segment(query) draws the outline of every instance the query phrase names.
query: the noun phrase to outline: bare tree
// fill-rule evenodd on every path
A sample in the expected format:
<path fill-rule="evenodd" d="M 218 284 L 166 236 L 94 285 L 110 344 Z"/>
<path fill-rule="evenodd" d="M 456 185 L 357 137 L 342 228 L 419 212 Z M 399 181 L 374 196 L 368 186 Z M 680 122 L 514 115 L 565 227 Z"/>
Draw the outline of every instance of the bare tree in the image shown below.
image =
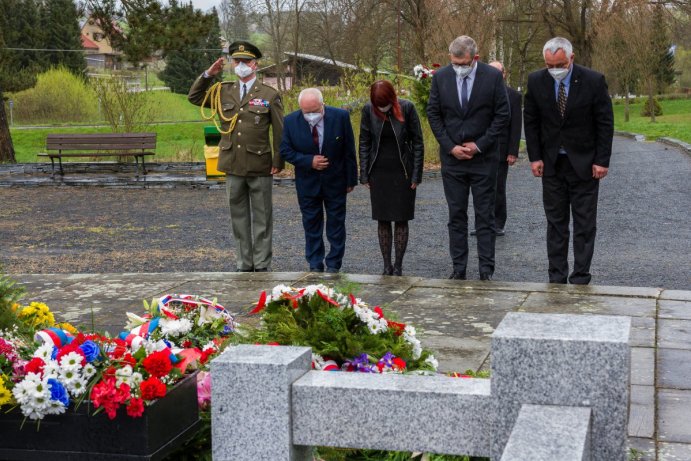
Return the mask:
<path fill-rule="evenodd" d="M 221 31 L 225 39 L 231 42 L 238 39 L 249 39 L 248 15 L 243 0 L 222 0 L 219 6 L 219 10 Z"/>

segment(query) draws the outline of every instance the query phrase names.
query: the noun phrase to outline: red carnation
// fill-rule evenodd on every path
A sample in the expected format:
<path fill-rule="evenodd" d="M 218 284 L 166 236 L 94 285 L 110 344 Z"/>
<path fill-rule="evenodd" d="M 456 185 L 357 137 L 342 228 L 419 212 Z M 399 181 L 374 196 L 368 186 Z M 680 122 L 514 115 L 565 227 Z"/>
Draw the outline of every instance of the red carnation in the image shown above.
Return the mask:
<path fill-rule="evenodd" d="M 141 394 L 143 399 L 148 400 L 153 400 L 157 398 L 161 398 L 165 396 L 167 389 L 165 384 L 155 377 L 151 377 L 143 381 L 140 385 Z"/>
<path fill-rule="evenodd" d="M 116 370 L 114 366 L 109 366 L 105 371 L 104 369 L 103 375 L 106 377 L 114 377 L 115 375 Z"/>
<path fill-rule="evenodd" d="M 406 369 L 406 362 L 402 359 L 398 357 L 397 357 L 393 359 L 393 366 L 395 369 L 402 370 Z"/>
<path fill-rule="evenodd" d="M 182 343 L 182 347 L 185 348 L 191 348 L 193 345 L 192 341 L 188 340 L 186 340 Z"/>
<path fill-rule="evenodd" d="M 38 357 L 33 357 L 24 367 L 25 373 L 36 373 L 42 377 L 45 363 L 42 359 Z"/>
<path fill-rule="evenodd" d="M 433 62 L 432 67 L 437 68 L 441 67 L 440 66 L 440 64 L 438 63 L 434 63 Z"/>
<path fill-rule="evenodd" d="M 216 350 L 212 348 L 209 348 L 202 351 L 199 361 L 202 365 L 207 363 L 207 362 L 212 355 L 215 354 Z"/>
<path fill-rule="evenodd" d="M 125 341 L 124 341 L 120 339 L 115 339 L 114 341 L 116 346 L 110 354 L 112 358 L 118 359 L 122 357 L 126 353 L 127 349 Z"/>
<path fill-rule="evenodd" d="M 123 365 L 127 365 L 128 364 L 134 368 L 136 365 L 136 360 L 132 355 L 128 353 L 122 358 L 123 364 Z"/>
<path fill-rule="evenodd" d="M 405 330 L 406 325 L 403 323 L 396 322 L 392 321 L 388 320 L 390 321 L 387 321 L 387 326 L 393 331 L 395 335 L 400 336 Z"/>
<path fill-rule="evenodd" d="M 383 310 L 378 306 L 377 306 L 373 308 L 373 311 L 379 315 L 379 318 L 384 318 Z"/>
<path fill-rule="evenodd" d="M 126 409 L 128 416 L 133 417 L 141 417 L 144 411 L 144 403 L 143 399 L 139 398 L 132 398 Z"/>
<path fill-rule="evenodd" d="M 172 363 L 170 357 L 170 352 L 167 348 L 163 350 L 155 352 L 145 358 L 142 363 L 143 366 L 150 375 L 157 377 L 161 377 L 166 375 L 172 370 Z"/>

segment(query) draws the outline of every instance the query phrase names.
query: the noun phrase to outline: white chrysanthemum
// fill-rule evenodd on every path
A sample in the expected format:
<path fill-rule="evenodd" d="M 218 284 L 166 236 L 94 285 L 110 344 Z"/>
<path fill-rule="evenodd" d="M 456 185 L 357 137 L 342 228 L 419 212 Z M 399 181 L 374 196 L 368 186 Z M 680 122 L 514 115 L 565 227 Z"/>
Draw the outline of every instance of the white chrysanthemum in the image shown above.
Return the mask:
<path fill-rule="evenodd" d="M 312 362 L 314 369 L 319 371 L 323 369 L 325 361 L 321 355 L 314 353 L 312 353 Z"/>
<path fill-rule="evenodd" d="M 60 367 L 63 369 L 68 369 L 72 370 L 77 371 L 81 370 L 82 364 L 83 356 L 75 352 L 70 352 L 60 358 Z"/>
<path fill-rule="evenodd" d="M 144 379 L 142 374 L 138 372 L 133 372 L 130 378 L 130 386 L 133 387 L 139 386 Z"/>
<path fill-rule="evenodd" d="M 46 362 L 50 360 L 52 355 L 53 348 L 53 344 L 43 344 L 34 351 L 33 357 L 37 357 L 40 358 Z"/>
<path fill-rule="evenodd" d="M 87 363 L 82 370 L 82 373 L 84 377 L 88 380 L 89 379 L 96 374 L 97 370 L 96 369 L 92 364 L 88 363 Z"/>
<path fill-rule="evenodd" d="M 68 383 L 63 383 L 70 394 L 74 397 L 78 397 L 82 395 L 86 392 L 87 388 L 87 380 L 83 377 L 77 377 L 77 378 Z"/>
<path fill-rule="evenodd" d="M 60 367 L 57 361 L 53 360 L 48 360 L 45 364 L 43 370 L 43 378 L 48 379 L 53 378 L 58 379 L 60 374 Z"/>
<path fill-rule="evenodd" d="M 160 321 L 159 325 L 161 329 L 161 333 L 165 336 L 174 337 L 178 337 L 183 335 L 187 333 L 191 330 L 193 325 L 190 320 L 183 318 L 177 320 L 163 319 Z"/>
<path fill-rule="evenodd" d="M 75 370 L 70 368 L 61 368 L 60 371 L 59 381 L 66 386 L 81 378 L 81 374 L 80 374 L 79 370 Z"/>
<path fill-rule="evenodd" d="M 65 413 L 66 408 L 61 402 L 53 400 L 49 400 L 44 411 L 45 415 L 56 415 Z"/>
<path fill-rule="evenodd" d="M 437 370 L 438 366 L 438 362 L 434 356 L 432 355 L 431 355 L 426 358 L 425 363 L 427 363 L 435 370 Z"/>
<path fill-rule="evenodd" d="M 30 419 L 41 419 L 45 415 L 50 403 L 50 392 L 48 384 L 42 381 L 38 374 L 33 373 L 29 373 L 24 379 L 15 385 L 12 391 L 14 398 L 20 406 L 23 414 Z"/>
<path fill-rule="evenodd" d="M 296 291 L 295 289 L 291 287 L 284 284 L 279 284 L 274 287 L 271 292 L 271 296 L 274 297 L 279 298 L 283 293 Z"/>

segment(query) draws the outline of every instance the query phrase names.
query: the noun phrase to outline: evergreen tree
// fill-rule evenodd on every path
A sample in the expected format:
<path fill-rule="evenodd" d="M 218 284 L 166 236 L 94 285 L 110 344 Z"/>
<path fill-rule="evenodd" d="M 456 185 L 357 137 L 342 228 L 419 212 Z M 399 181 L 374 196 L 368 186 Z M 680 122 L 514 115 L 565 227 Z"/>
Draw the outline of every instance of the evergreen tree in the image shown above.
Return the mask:
<path fill-rule="evenodd" d="M 220 41 L 220 30 L 217 13 L 214 7 L 207 15 L 193 8 L 191 4 L 182 6 L 172 1 L 167 16 L 167 23 L 169 33 L 165 51 L 166 57 L 166 67 L 159 76 L 173 92 L 186 94 L 194 81 L 209 65 L 219 57 L 221 52 Z"/>
<path fill-rule="evenodd" d="M 49 66 L 55 66 L 62 65 L 77 75 L 84 75 L 86 68 L 86 62 L 82 48 L 78 11 L 73 0 L 45 0 L 43 20 L 46 41 L 45 48 L 55 50 L 46 53 Z"/>
<path fill-rule="evenodd" d="M 674 55 L 671 49 L 671 44 L 668 36 L 667 25 L 664 8 L 661 4 L 656 4 L 652 24 L 652 48 L 657 61 L 653 63 L 655 81 L 657 92 L 660 93 L 664 92 L 667 86 L 671 85 L 675 80 L 675 62 Z"/>

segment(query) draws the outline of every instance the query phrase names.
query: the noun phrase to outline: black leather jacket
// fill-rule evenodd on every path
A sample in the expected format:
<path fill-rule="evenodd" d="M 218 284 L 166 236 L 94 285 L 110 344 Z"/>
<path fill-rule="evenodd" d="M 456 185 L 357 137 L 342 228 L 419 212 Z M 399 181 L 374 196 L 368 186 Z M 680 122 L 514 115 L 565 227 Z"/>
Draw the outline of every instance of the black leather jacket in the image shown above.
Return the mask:
<path fill-rule="evenodd" d="M 420 121 L 413 103 L 403 99 L 398 99 L 404 119 L 404 124 L 393 117 L 390 118 L 398 144 L 401 163 L 407 178 L 412 182 L 420 184 L 422 177 L 424 154 L 424 145 Z M 369 182 L 369 175 L 378 155 L 380 138 L 384 122 L 372 112 L 372 105 L 369 101 L 362 110 L 362 114 L 359 141 L 360 183 L 365 184 Z"/>

